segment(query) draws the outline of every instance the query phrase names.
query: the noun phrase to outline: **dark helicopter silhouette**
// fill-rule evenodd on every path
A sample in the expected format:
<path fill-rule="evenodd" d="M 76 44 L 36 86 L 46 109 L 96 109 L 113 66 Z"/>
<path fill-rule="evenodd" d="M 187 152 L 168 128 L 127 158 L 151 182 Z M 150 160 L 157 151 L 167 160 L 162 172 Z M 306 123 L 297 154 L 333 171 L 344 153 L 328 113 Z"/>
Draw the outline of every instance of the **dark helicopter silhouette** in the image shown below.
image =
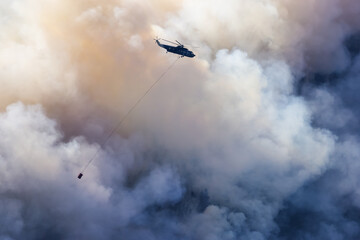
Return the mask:
<path fill-rule="evenodd" d="M 181 55 L 181 57 L 187 56 L 186 57 L 192 58 L 196 55 L 193 52 L 184 47 L 185 46 L 176 40 L 175 39 L 176 43 L 163 39 L 155 38 L 157 39 L 154 39 L 158 45 L 159 46 L 167 50 L 167 52 L 170 52 L 176 54 Z M 161 40 L 177 45 L 175 46 L 174 46 L 163 44 L 162 44 L 158 41 Z"/>

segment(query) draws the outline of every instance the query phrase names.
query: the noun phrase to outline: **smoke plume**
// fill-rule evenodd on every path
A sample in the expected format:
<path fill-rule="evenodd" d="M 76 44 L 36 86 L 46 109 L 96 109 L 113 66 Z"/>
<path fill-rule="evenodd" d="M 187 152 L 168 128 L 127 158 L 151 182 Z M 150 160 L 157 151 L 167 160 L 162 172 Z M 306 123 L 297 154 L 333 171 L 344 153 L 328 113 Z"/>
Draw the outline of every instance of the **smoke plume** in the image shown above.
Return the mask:
<path fill-rule="evenodd" d="M 70 1 L 66 0 L 5 0 L 0 3 L 0 223 L 0 239 L 252 239 L 360 239 L 359 193 L 360 147 L 358 118 L 360 59 L 360 5 L 357 0 L 311 0 L 299 1 L 271 0 L 181 1 L 153 0 Z M 180 58 L 104 145 L 108 135 L 134 104 L 178 57 L 153 44 L 155 36 L 182 42 L 197 55 L 194 59 Z M 93 156 L 97 156 L 79 181 L 76 176 Z"/>

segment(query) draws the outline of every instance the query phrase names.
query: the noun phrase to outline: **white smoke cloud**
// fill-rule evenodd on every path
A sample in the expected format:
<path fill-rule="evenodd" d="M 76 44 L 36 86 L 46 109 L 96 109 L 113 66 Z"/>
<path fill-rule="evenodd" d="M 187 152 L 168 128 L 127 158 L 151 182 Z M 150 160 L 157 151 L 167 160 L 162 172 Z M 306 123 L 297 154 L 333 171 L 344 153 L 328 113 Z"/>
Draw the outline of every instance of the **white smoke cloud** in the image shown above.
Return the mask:
<path fill-rule="evenodd" d="M 289 239 L 286 229 L 294 230 L 290 220 L 293 213 L 307 205 L 306 199 L 316 199 L 309 189 L 319 189 L 321 208 L 318 233 L 302 227 L 293 238 L 343 239 L 357 236 L 359 226 L 342 214 L 333 202 L 345 195 L 352 195 L 351 206 L 358 206 L 356 167 L 349 167 L 358 155 L 356 137 L 345 138 L 339 133 L 351 123 L 356 128 L 356 111 L 348 107 L 343 90 L 357 85 L 358 66 L 348 55 L 343 42 L 349 36 L 359 30 L 359 9 L 356 0 L 290 2 L 281 0 L 243 1 L 125 1 L 45 1 L 19 0 L 0 3 L 0 58 L 0 107 L 0 203 L 0 239 Z M 199 46 L 196 59 L 180 59 L 104 146 L 107 135 L 129 109 L 175 58 L 153 45 L 154 34 Z M 296 94 L 299 77 L 309 73 L 340 73 L 351 69 L 342 88 L 312 90 L 303 96 Z M 341 166 L 340 173 L 350 172 L 351 178 L 340 178 L 329 198 L 323 194 L 324 180 L 334 166 Z M 81 180 L 76 179 L 77 174 L 99 149 L 95 159 Z M 338 164 L 343 155 L 347 157 L 344 165 Z"/>
<path fill-rule="evenodd" d="M 77 181 L 75 177 L 80 167 L 95 153 L 96 147 L 90 145 L 82 138 L 76 138 L 67 143 L 61 142 L 62 136 L 58 130 L 55 122 L 45 116 L 39 106 L 26 107 L 19 102 L 8 107 L 5 113 L 0 116 L 0 131 L 2 135 L 0 146 L 1 152 L 1 181 L 0 190 L 2 197 L 2 225 L 1 229 L 2 239 L 9 238 L 43 238 L 47 228 L 42 232 L 43 221 L 49 217 L 48 224 L 56 223 L 57 227 L 53 231 L 67 238 L 86 238 L 95 239 L 111 233 L 115 227 L 125 225 L 133 218 L 141 214 L 144 209 L 150 205 L 178 201 L 182 194 L 181 184 L 175 172 L 170 168 L 156 168 L 142 178 L 133 190 L 127 190 L 122 181 L 104 185 L 98 168 L 90 168 L 88 174 L 93 177 L 84 183 Z M 113 176 L 112 181 L 122 172 L 122 164 L 117 164 L 117 170 L 112 172 Z M 101 222 L 108 218 L 115 222 L 112 227 Z M 106 162 L 103 171 L 108 168 Z M 123 163 L 127 158 L 123 156 Z"/>
<path fill-rule="evenodd" d="M 239 1 L 231 0 L 226 2 L 210 1 L 184 1 L 183 7 L 169 23 L 168 30 L 172 36 L 180 36 L 185 39 L 208 45 L 213 49 L 213 53 L 222 48 L 231 49 L 235 46 L 246 51 L 252 56 L 256 56 L 259 61 L 266 59 L 270 56 L 286 60 L 297 74 L 305 70 L 329 72 L 334 71 L 343 71 L 349 64 L 346 51 L 342 45 L 345 38 L 353 32 L 359 30 L 359 25 L 354 19 L 358 18 L 354 14 L 359 12 L 357 1 L 350 0 L 345 2 L 341 1 L 316 1 L 310 0 L 298 2 L 292 2 L 279 0 L 275 1 L 270 0 L 260 1 Z"/>

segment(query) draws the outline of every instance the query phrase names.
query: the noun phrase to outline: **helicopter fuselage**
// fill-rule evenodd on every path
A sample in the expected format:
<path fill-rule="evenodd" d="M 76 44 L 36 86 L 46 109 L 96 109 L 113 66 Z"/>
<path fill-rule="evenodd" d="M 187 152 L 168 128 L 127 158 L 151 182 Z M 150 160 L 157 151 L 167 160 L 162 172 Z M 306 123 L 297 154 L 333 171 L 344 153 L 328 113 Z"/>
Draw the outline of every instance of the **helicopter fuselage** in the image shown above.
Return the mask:
<path fill-rule="evenodd" d="M 162 44 L 157 40 L 156 39 L 156 43 L 161 47 L 167 50 L 167 52 L 169 52 L 180 55 L 183 57 L 184 56 L 191 58 L 192 58 L 196 55 L 194 53 L 181 45 L 179 46 L 174 46 L 163 44 Z"/>

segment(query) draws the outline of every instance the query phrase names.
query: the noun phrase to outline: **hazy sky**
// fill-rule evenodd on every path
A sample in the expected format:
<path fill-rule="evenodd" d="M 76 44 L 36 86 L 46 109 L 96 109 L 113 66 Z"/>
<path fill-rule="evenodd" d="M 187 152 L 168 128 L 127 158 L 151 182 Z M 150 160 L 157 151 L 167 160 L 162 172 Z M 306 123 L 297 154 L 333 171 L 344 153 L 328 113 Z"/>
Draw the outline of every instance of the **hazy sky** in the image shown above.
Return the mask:
<path fill-rule="evenodd" d="M 111 239 L 266 240 L 302 239 L 346 240 L 360 238 L 360 104 L 360 4 L 359 0 L 149 0 L 1 0 L 0 8 L 0 240 L 23 239 Z M 143 100 L 106 144 L 102 144 L 106 137 L 141 96 L 178 57 L 155 45 L 153 40 L 156 36 L 174 41 L 179 40 L 195 52 L 196 58 L 181 58 Z M 98 150 L 96 157 L 80 181 L 76 176 Z"/>

